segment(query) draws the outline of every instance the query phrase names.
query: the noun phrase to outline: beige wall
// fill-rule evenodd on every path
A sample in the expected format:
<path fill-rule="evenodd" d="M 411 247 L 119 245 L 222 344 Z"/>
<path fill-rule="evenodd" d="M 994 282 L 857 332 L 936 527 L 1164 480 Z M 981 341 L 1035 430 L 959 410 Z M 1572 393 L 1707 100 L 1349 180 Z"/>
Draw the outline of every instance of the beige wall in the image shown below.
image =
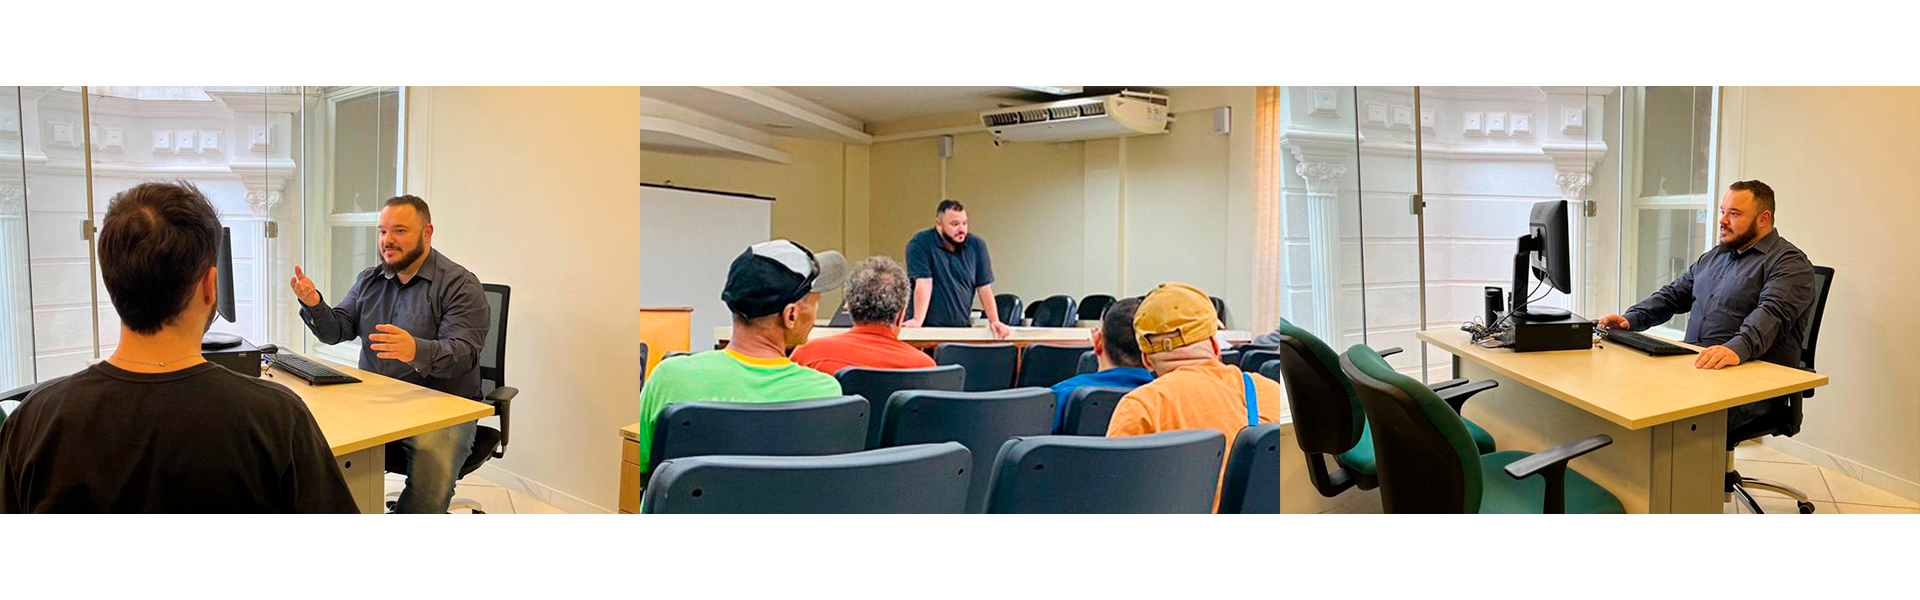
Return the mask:
<path fill-rule="evenodd" d="M 507 366 L 508 384 L 521 389 L 513 414 L 513 432 L 506 458 L 492 460 L 481 474 L 570 511 L 613 510 L 617 502 L 619 428 L 638 419 L 638 283 L 632 275 L 638 267 L 639 99 L 637 88 L 415 88 L 410 88 L 408 188 L 434 203 L 435 247 L 476 273 L 482 281 L 513 285 Z"/>
<path fill-rule="evenodd" d="M 947 196 L 967 204 L 973 228 L 989 241 L 994 252 L 998 293 L 1015 292 L 1029 301 L 1059 292 L 1079 297 L 1094 293 L 1139 294 L 1168 279 L 1185 280 L 1227 300 L 1242 328 L 1252 318 L 1252 176 L 1254 87 L 1182 88 L 1170 94 L 1178 122 L 1169 135 L 1051 144 L 1011 144 L 995 147 L 987 133 L 957 135 L 955 155 L 947 164 Z M 932 224 L 932 211 L 940 198 L 940 164 L 934 137 L 875 144 L 872 148 L 871 242 L 873 251 L 901 258 L 908 237 Z M 1213 134 L 1212 107 L 1232 107 L 1232 133 L 1224 136 Z"/>
<path fill-rule="evenodd" d="M 1861 472 L 1864 480 L 1920 501 L 1920 397 L 1920 315 L 1913 303 L 1920 295 L 1920 236 L 1913 235 L 1908 215 L 1915 206 L 1911 172 L 1920 162 L 1920 87 L 1901 88 L 1727 88 L 1723 102 L 1722 159 L 1719 188 L 1739 179 L 1761 179 L 1776 190 L 1781 234 L 1805 251 L 1815 264 L 1837 269 L 1819 341 L 1818 367 L 1832 382 L 1808 402 L 1803 432 L 1791 440 L 1883 473 Z M 1887 474 L 1906 483 L 1886 481 Z"/>
<path fill-rule="evenodd" d="M 795 138 L 777 138 L 773 146 L 793 156 L 789 165 L 757 160 L 660 152 L 641 152 L 641 180 L 650 183 L 774 197 L 771 233 L 774 237 L 793 239 L 816 251 L 838 249 L 854 261 L 868 254 L 866 200 L 868 147 Z M 821 301 L 830 311 L 839 301 L 837 294 L 830 294 Z"/>

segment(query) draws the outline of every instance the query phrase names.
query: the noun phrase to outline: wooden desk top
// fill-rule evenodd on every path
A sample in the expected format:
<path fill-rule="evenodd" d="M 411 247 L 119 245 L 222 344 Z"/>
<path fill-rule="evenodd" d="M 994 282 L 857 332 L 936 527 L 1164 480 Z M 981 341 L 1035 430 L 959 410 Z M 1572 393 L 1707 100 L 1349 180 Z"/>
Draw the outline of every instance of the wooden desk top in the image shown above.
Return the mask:
<path fill-rule="evenodd" d="M 638 441 L 639 437 L 639 422 L 634 423 L 621 428 L 620 432 L 623 438 L 629 440 Z"/>
<path fill-rule="evenodd" d="M 1827 376 L 1758 361 L 1718 370 L 1695 369 L 1693 355 L 1654 357 L 1617 344 L 1605 343 L 1596 349 L 1517 353 L 1509 349 L 1488 349 L 1469 343 L 1469 334 L 1456 328 L 1435 328 L 1416 333 L 1419 339 L 1553 396 L 1627 429 L 1637 430 L 1828 384 Z"/>
<path fill-rule="evenodd" d="M 923 327 L 901 329 L 900 340 L 910 343 L 966 342 L 991 343 L 999 342 L 1012 343 L 1036 343 L 1091 344 L 1091 328 L 1052 328 L 1014 327 L 1011 335 L 1005 340 L 996 339 L 991 330 L 985 327 L 956 327 L 952 328 Z M 1227 341 L 1238 344 L 1251 341 L 1254 337 L 1249 331 L 1222 330 L 1218 335 Z M 846 332 L 848 328 L 816 327 L 809 334 L 810 341 Z M 715 339 L 724 342 L 731 338 L 731 326 L 716 326 L 714 330 Z"/>
<path fill-rule="evenodd" d="M 488 405 L 415 385 L 313 356 L 308 357 L 363 381 L 357 383 L 313 386 L 290 374 L 271 369 L 271 380 L 290 389 L 304 400 L 326 438 L 334 455 L 341 456 L 422 433 L 490 416 L 494 411 Z"/>

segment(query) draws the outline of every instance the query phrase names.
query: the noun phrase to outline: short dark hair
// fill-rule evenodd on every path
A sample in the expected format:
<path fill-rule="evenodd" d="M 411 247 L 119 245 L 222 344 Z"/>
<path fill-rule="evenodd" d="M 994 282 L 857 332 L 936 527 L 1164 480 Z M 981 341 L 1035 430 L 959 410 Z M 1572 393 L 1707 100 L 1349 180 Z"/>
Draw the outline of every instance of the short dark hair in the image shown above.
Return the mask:
<path fill-rule="evenodd" d="M 936 218 L 949 211 L 959 211 L 964 212 L 966 209 L 964 205 L 956 200 L 948 199 L 943 199 L 938 205 L 936 212 Z"/>
<path fill-rule="evenodd" d="M 1120 366 L 1144 366 L 1143 358 L 1135 332 L 1134 319 L 1143 298 L 1131 297 L 1119 300 L 1110 306 L 1102 318 L 1101 331 L 1108 360 Z"/>
<path fill-rule="evenodd" d="M 1732 183 L 1729 187 L 1729 191 L 1749 191 L 1755 199 L 1759 211 L 1766 212 L 1773 211 L 1777 220 L 1777 215 L 1774 192 L 1770 186 L 1758 180 L 1745 180 Z"/>
<path fill-rule="evenodd" d="M 431 224 L 431 213 L 427 202 L 415 195 L 404 195 L 396 196 L 385 201 L 383 205 L 383 209 L 387 207 L 402 206 L 409 206 L 415 209 L 421 215 L 423 224 Z"/>
<path fill-rule="evenodd" d="M 173 322 L 188 306 L 197 283 L 215 263 L 222 228 L 214 208 L 193 184 L 182 181 L 173 183 L 145 182 L 112 197 L 98 236 L 99 263 L 105 286 L 122 323 L 137 334 L 151 335 Z"/>

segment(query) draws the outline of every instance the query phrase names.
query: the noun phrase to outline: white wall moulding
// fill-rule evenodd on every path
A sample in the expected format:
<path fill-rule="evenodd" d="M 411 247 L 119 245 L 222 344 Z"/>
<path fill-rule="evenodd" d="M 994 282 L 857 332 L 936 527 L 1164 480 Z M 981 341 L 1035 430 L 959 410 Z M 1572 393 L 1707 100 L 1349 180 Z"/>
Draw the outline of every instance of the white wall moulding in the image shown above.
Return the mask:
<path fill-rule="evenodd" d="M 1319 117 L 1339 117 L 1340 91 L 1332 88 L 1314 88 L 1312 93 L 1309 115 Z"/>
<path fill-rule="evenodd" d="M 759 160 L 781 164 L 790 164 L 793 158 L 789 153 L 770 146 L 746 140 L 710 129 L 664 117 L 641 115 L 640 120 L 642 150 L 721 156 Z"/>

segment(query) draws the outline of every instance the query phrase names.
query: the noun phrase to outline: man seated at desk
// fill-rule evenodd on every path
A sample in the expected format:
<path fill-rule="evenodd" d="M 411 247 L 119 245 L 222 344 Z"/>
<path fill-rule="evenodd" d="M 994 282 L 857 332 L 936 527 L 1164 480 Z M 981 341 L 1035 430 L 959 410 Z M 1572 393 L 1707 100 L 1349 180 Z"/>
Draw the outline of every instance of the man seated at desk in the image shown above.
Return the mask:
<path fill-rule="evenodd" d="M 1687 272 L 1623 314 L 1610 314 L 1599 320 L 1602 327 L 1641 331 L 1662 323 L 1679 313 L 1690 313 L 1683 341 L 1706 348 L 1694 358 L 1697 369 L 1720 369 L 1756 359 L 1799 369 L 1804 333 L 1814 298 L 1812 263 L 1800 249 L 1782 237 L 1775 227 L 1775 201 L 1773 189 L 1758 180 L 1733 182 L 1721 203 L 1719 245 L 1702 255 Z M 1729 429 L 1753 421 L 1784 402 L 1778 398 L 1728 409 Z"/>
<path fill-rule="evenodd" d="M 1140 347 L 1135 337 L 1134 320 L 1141 302 L 1141 298 L 1125 298 L 1114 303 L 1102 317 L 1101 327 L 1092 331 L 1092 345 L 1098 364 L 1098 372 L 1075 375 L 1051 387 L 1057 397 L 1054 430 L 1059 431 L 1064 422 L 1070 398 L 1074 391 L 1082 387 L 1104 387 L 1117 388 L 1130 391 L 1153 380 L 1153 373 L 1145 369 Z"/>
<path fill-rule="evenodd" d="M 215 260 L 222 229 L 213 207 L 192 184 L 143 183 L 113 197 L 97 236 L 101 276 L 121 323 L 121 339 L 110 357 L 75 374 L 41 384 L 0 427 L 0 513 L 292 513 L 358 513 L 356 505 L 320 429 L 303 401 L 289 389 L 267 380 L 238 374 L 203 359 L 201 341 L 216 312 L 218 274 Z"/>
<path fill-rule="evenodd" d="M 302 320 L 321 343 L 334 344 L 358 338 L 362 341 L 358 368 L 452 395 L 475 400 L 482 398 L 479 358 L 490 323 L 490 308 L 475 274 L 430 247 L 434 229 L 428 204 L 417 196 L 405 195 L 388 199 L 379 214 L 377 232 L 382 261 L 361 271 L 336 306 L 329 307 L 314 284 L 298 267 L 290 284 L 300 304 Z M 407 458 L 410 476 L 393 510 L 399 514 L 446 514 L 461 468 L 471 451 L 477 431 L 477 421 L 469 421 L 398 441 Z"/>
<path fill-rule="evenodd" d="M 764 403 L 838 397 L 843 393 L 837 378 L 788 360 L 787 348 L 806 342 L 813 328 L 821 291 L 840 287 L 846 271 L 826 272 L 811 251 L 789 240 L 775 240 L 752 245 L 732 262 L 721 298 L 732 313 L 732 333 L 725 349 L 671 358 L 659 363 L 644 384 L 637 442 L 642 471 L 647 471 L 655 422 L 660 411 L 670 403 L 697 401 Z"/>
<path fill-rule="evenodd" d="M 885 256 L 875 256 L 862 261 L 854 268 L 847 286 L 846 305 L 855 325 L 844 333 L 810 341 L 796 349 L 791 358 L 795 362 L 831 376 L 846 367 L 897 369 L 925 368 L 937 366 L 928 354 L 900 340 L 899 336 L 910 291 L 906 271 L 897 263 Z"/>

